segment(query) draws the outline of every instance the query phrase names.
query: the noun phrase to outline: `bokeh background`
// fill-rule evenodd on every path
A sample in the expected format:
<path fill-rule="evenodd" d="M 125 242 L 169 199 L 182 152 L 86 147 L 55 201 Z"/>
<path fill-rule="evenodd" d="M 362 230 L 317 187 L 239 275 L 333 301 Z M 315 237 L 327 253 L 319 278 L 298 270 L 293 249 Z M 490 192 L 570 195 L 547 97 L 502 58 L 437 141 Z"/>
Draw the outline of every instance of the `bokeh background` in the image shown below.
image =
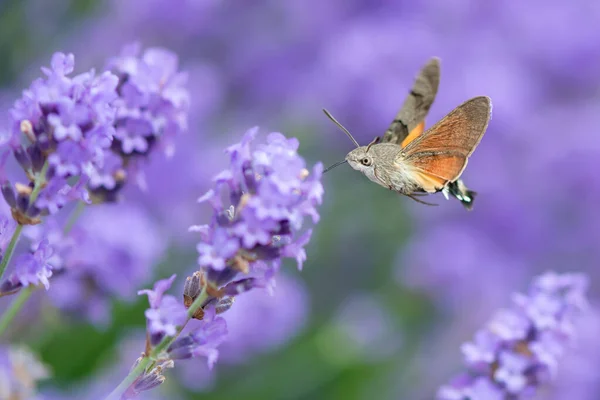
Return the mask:
<path fill-rule="evenodd" d="M 464 100 L 477 95 L 490 95 L 494 105 L 491 124 L 463 177 L 479 193 L 474 212 L 466 213 L 458 202 L 435 197 L 440 207 L 425 207 L 375 185 L 345 165 L 324 176 L 325 200 L 303 272 L 288 264 L 272 298 L 262 291 L 241 296 L 226 316 L 231 333 L 215 370 L 208 371 L 202 359 L 178 363 L 160 390 L 146 394 L 148 399 L 431 399 L 437 388 L 462 368 L 459 346 L 500 307 L 507 306 L 512 292 L 525 289 L 532 278 L 545 270 L 586 272 L 590 276 L 592 305 L 600 284 L 600 1 L 516 0 L 489 2 L 470 0 L 411 1 L 407 0 L 236 0 L 4 0 L 0 2 L 0 110 L 7 110 L 55 51 L 75 52 L 77 73 L 102 66 L 126 44 L 137 39 L 145 46 L 164 46 L 178 53 L 182 69 L 189 71 L 192 102 L 189 133 L 178 138 L 174 158 L 155 156 L 148 168 L 146 193 L 131 187 L 123 204 L 85 213 L 79 226 L 94 232 L 94 242 L 81 252 L 102 255 L 107 269 L 114 268 L 116 294 L 90 305 L 74 303 L 58 286 L 37 298 L 10 330 L 12 339 L 29 345 L 52 371 L 53 379 L 42 382 L 41 393 L 52 398 L 96 398 L 116 384 L 142 350 L 145 301 L 134 294 L 157 279 L 178 272 L 177 294 L 195 262 L 195 238 L 186 227 L 206 221 L 208 211 L 195 201 L 210 186 L 210 176 L 225 164 L 223 146 L 238 141 L 247 128 L 257 125 L 266 131 L 280 131 L 300 139 L 302 155 L 312 162 L 334 163 L 353 146 L 323 115 L 320 108 L 327 107 L 363 144 L 383 133 L 397 111 L 422 64 L 435 55 L 443 61 L 439 93 L 427 121 L 432 124 Z M 567 354 L 554 384 L 538 394 L 541 399 L 597 399 L 600 395 L 600 322 L 594 311 L 581 320 L 579 348 Z M 0 127 L 6 129 L 7 112 L 0 112 Z M 122 235 L 124 226 L 135 234 Z"/>

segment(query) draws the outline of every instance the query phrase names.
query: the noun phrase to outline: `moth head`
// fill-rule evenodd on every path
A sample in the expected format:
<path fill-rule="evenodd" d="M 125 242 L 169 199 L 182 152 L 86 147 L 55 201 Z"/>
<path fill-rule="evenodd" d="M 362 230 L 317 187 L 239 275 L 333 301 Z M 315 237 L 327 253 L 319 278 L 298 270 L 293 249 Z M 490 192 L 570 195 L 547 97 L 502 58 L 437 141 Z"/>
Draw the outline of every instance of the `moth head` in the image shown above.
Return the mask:
<path fill-rule="evenodd" d="M 346 155 L 346 160 L 351 167 L 356 170 L 363 172 L 372 169 L 373 161 L 374 161 L 372 149 L 369 149 L 369 146 L 362 146 L 353 150 Z M 368 151 L 371 150 L 371 152 Z"/>

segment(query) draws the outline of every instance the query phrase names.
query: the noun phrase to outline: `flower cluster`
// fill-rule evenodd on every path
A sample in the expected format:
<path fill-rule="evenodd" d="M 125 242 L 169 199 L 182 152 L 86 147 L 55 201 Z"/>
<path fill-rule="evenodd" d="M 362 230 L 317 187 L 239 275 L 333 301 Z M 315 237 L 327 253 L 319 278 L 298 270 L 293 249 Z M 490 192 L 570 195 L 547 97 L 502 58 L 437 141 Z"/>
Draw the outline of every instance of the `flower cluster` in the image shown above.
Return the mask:
<path fill-rule="evenodd" d="M 140 57 L 141 47 L 136 43 L 124 48 L 120 56 L 110 59 L 107 68 L 119 77 L 117 91 L 119 96 L 114 105 L 116 109 L 115 133 L 110 152 L 105 155 L 106 161 L 103 168 L 92 176 L 89 185 L 94 202 L 115 201 L 129 174 L 140 174 L 137 164 L 148 156 L 154 148 L 161 147 L 169 154 L 173 153 L 172 138 L 186 130 L 190 95 L 184 85 L 188 74 L 178 71 L 178 58 L 173 52 L 159 48 L 148 48 Z"/>
<path fill-rule="evenodd" d="M 114 132 L 115 108 L 113 104 L 117 97 L 118 78 L 108 71 L 98 75 L 93 71 L 70 77 L 74 69 L 74 58 L 73 54 L 54 53 L 50 68 L 41 68 L 46 77 L 35 80 L 10 111 L 12 132 L 8 145 L 14 156 L 29 178 L 29 183 L 12 185 L 7 181 L 2 182 L 2 192 L 11 209 L 14 219 L 21 224 L 35 224 L 40 222 L 39 216 L 55 213 L 71 200 L 87 200 L 85 186 L 89 180 L 104 164 L 104 153 L 110 146 Z M 24 137 L 27 144 L 22 144 Z M 77 183 L 70 185 L 74 179 Z"/>
<path fill-rule="evenodd" d="M 0 161 L 3 168 L 8 154 L 12 153 L 26 174 L 29 183 L 10 184 L 3 170 L 0 187 L 14 219 L 20 225 L 35 225 L 41 222 L 41 216 L 58 213 L 69 201 L 80 200 L 98 203 L 115 201 L 129 173 L 141 174 L 138 161 L 149 155 L 152 148 L 164 147 L 170 149 L 169 139 L 186 128 L 189 93 L 183 86 L 186 75 L 178 71 L 177 56 L 166 50 L 151 47 L 139 57 L 139 46 L 128 46 L 120 56 L 109 61 L 110 70 L 98 75 L 93 71 L 70 77 L 74 69 L 74 55 L 59 53 L 53 55 L 50 68 L 41 68 L 46 76 L 33 82 L 11 109 L 12 134 L 6 145 Z M 47 289 L 53 272 L 62 276 L 58 284 L 68 282 L 53 296 L 59 305 L 72 311 L 82 311 L 94 321 L 107 321 L 107 299 L 116 293 L 121 299 L 132 294 L 132 288 L 147 277 L 147 264 L 162 252 L 155 235 L 138 210 L 94 211 L 82 227 L 63 227 L 51 220 L 42 229 L 25 232 L 33 239 L 31 252 L 15 257 L 11 276 L 0 283 L 0 295 L 11 294 L 28 285 L 44 285 Z M 17 239 L 20 234 L 7 219 L 2 221 L 0 235 L 3 251 L 14 234 Z M 129 231 L 102 222 L 114 217 L 129 224 Z M 13 245 L 2 265 L 0 277 L 14 250 Z M 131 235 L 133 229 L 139 235 Z"/>
<path fill-rule="evenodd" d="M 315 224 L 320 219 L 315 207 L 322 202 L 323 188 L 320 182 L 323 168 L 321 164 L 315 165 L 311 174 L 305 167 L 305 162 L 297 153 L 298 143 L 297 139 L 287 139 L 280 133 L 269 133 L 266 143 L 252 148 L 251 144 L 257 132 L 257 128 L 247 131 L 241 142 L 226 149 L 230 159 L 230 167 L 217 175 L 214 179 L 216 188 L 208 192 L 200 198 L 200 202 L 211 202 L 214 212 L 210 225 L 195 226 L 190 229 L 200 233 L 201 241 L 197 247 L 199 254 L 198 263 L 206 272 L 206 279 L 214 289 L 222 288 L 216 294 L 218 298 L 225 294 L 232 295 L 267 283 L 278 269 L 283 257 L 294 257 L 300 270 L 306 257 L 304 247 L 310 239 L 311 231 L 298 235 L 306 216 L 310 216 Z M 245 274 L 252 273 L 253 277 L 221 287 L 229 282 L 240 272 Z M 225 204 L 222 197 L 228 197 L 229 202 Z"/>
<path fill-rule="evenodd" d="M 110 60 L 109 67 L 113 72 L 107 71 L 97 76 L 94 70 L 69 78 L 74 69 L 74 54 L 57 53 L 52 57 L 51 68 L 42 68 L 46 78 L 37 79 L 16 103 L 11 111 L 12 136 L 8 144 L 15 158 L 28 176 L 30 183 L 12 185 L 5 178 L 2 184 L 2 194 L 11 208 L 14 218 L 21 224 L 39 224 L 39 215 L 54 214 L 69 201 L 79 199 L 88 201 L 88 188 L 94 202 L 115 201 L 127 178 L 128 171 L 136 172 L 136 160 L 148 155 L 153 148 L 159 145 L 173 152 L 168 139 L 186 129 L 189 92 L 183 87 L 187 74 L 178 71 L 177 56 L 167 50 L 155 48 L 147 49 L 141 57 L 139 45 L 125 47 L 121 56 Z M 28 143 L 23 146 L 23 136 Z"/>
<path fill-rule="evenodd" d="M 153 388 L 164 381 L 163 370 L 175 360 L 205 356 L 210 368 L 218 359 L 217 347 L 225 338 L 227 331 L 225 320 L 217 315 L 232 307 L 235 296 L 258 287 L 267 287 L 271 285 L 284 257 L 295 258 L 300 269 L 306 257 L 304 247 L 310 239 L 310 231 L 299 234 L 306 216 L 310 216 L 315 224 L 319 218 L 316 207 L 322 202 L 323 189 L 321 183 L 322 165 L 318 164 L 309 173 L 304 160 L 297 154 L 298 140 L 285 138 L 280 132 L 267 135 L 266 143 L 253 146 L 253 141 L 257 132 L 257 128 L 247 131 L 241 142 L 226 149 L 230 159 L 229 168 L 221 172 L 214 178 L 215 188 L 200 198 L 200 202 L 210 202 L 215 213 L 209 225 L 195 226 L 190 229 L 201 234 L 201 241 L 197 246 L 199 253 L 199 270 L 186 279 L 182 303 L 166 293 L 176 276 L 155 283 L 154 290 L 143 290 L 138 293 L 148 295 L 150 306 L 146 313 L 148 335 L 147 352 L 153 349 L 156 362 L 145 368 L 128 389 L 128 393 L 136 393 Z M 192 321 L 195 325 L 185 335 L 181 335 L 183 327 L 193 318 L 201 321 Z M 162 349 L 166 339 L 169 346 Z M 230 201 L 225 205 L 224 196 Z"/>
<path fill-rule="evenodd" d="M 46 367 L 26 348 L 14 346 L 15 347 L 4 347 L 0 348 L 0 398 L 5 399 L 31 399 L 36 398 L 36 388 L 38 381 L 49 377 L 49 373 Z"/>
<path fill-rule="evenodd" d="M 588 306 L 585 297 L 587 281 L 584 276 L 577 274 L 564 274 L 546 273 L 535 280 L 527 295 L 521 294 L 514 295 L 512 308 L 500 311 L 492 319 L 485 328 L 477 332 L 473 341 L 463 344 L 462 350 L 469 371 L 457 377 L 448 385 L 441 388 L 438 393 L 439 400 L 493 399 L 502 400 L 533 395 L 538 388 L 555 376 L 559 362 L 565 350 L 571 343 L 574 336 L 574 324 L 577 317 Z"/>

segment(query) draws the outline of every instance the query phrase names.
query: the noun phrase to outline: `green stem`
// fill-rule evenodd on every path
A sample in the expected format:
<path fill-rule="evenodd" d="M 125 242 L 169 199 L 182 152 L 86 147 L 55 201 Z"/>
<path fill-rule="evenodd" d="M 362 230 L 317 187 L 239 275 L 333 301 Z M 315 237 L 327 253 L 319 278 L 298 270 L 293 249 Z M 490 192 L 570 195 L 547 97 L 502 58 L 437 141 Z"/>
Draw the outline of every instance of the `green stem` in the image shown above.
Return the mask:
<path fill-rule="evenodd" d="M 15 250 L 16 244 L 19 238 L 23 228 L 23 225 L 18 224 L 8 245 L 6 249 L 1 262 L 0 263 L 0 279 L 4 274 L 5 270 L 9 263 Z M 36 175 L 34 182 L 34 187 L 30 196 L 29 203 L 34 204 L 44 183 L 49 164 L 46 162 L 42 168 L 39 174 Z"/>
<path fill-rule="evenodd" d="M 17 297 L 10 306 L 3 314 L 0 320 L 0 335 L 2 335 L 8 327 L 23 305 L 29 298 L 36 286 L 31 285 L 27 287 L 22 289 Z"/>
<path fill-rule="evenodd" d="M 71 213 L 63 229 L 63 233 L 66 234 L 70 233 L 70 232 L 77 221 L 85 209 L 86 204 L 82 201 L 79 201 L 76 207 Z"/>
<path fill-rule="evenodd" d="M 23 228 L 23 225 L 18 224 L 4 253 L 2 259 L 0 263 L 0 278 L 2 277 L 11 258 L 14 252 L 15 247 Z"/>
<path fill-rule="evenodd" d="M 33 292 L 38 287 L 34 286 L 30 286 L 21 290 L 19 297 L 14 301 L 9 310 L 4 313 L 0 319 L 0 336 L 1 336 Z M 70 216 L 68 221 L 63 229 L 64 235 L 68 234 L 85 208 L 85 203 L 80 202 L 77 207 Z M 17 227 L 22 229 L 22 224 Z"/>
<path fill-rule="evenodd" d="M 184 324 L 178 328 L 177 333 L 173 336 L 166 337 L 151 351 L 149 355 L 144 355 L 138 364 L 123 380 L 104 400 L 120 400 L 121 397 L 140 375 L 146 370 L 150 363 L 158 357 L 160 353 L 169 347 L 177 338 L 194 314 L 202 305 L 208 297 L 208 295 L 205 286 L 202 291 L 188 309 L 187 314 L 188 316 Z"/>
<path fill-rule="evenodd" d="M 8 310 L 4 312 L 0 320 L 0 335 L 2 335 L 7 328 L 36 288 L 36 286 L 31 285 L 21 290 L 19 296 L 13 302 Z M 0 266 L 0 277 L 1 277 L 14 251 L 14 248 L 24 225 L 17 225 Z M 43 185 L 48 168 L 48 163 L 46 163 L 34 181 L 34 188 L 30 196 L 30 205 L 35 202 Z M 69 218 L 63 230 L 64 234 L 68 234 L 83 211 L 85 203 L 80 202 L 75 209 Z"/>
<path fill-rule="evenodd" d="M 37 199 L 38 196 L 46 179 L 46 175 L 49 167 L 49 163 L 46 161 L 42 168 L 40 172 L 36 177 L 34 183 L 34 187 L 30 196 L 29 201 L 30 204 L 34 204 Z"/>

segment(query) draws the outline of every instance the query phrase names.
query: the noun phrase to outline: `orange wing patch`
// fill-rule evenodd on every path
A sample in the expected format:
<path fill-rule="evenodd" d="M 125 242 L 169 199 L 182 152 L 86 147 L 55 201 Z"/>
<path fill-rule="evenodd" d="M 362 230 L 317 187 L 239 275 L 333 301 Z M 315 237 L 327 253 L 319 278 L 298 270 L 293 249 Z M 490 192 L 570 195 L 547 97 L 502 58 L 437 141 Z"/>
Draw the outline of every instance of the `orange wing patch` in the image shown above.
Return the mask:
<path fill-rule="evenodd" d="M 419 186 L 421 188 L 428 193 L 434 193 L 442 189 L 446 182 L 442 179 L 436 176 L 431 175 L 427 172 L 416 170 L 412 175 L 413 178 Z"/>
<path fill-rule="evenodd" d="M 459 155 L 448 153 L 442 154 L 433 154 L 419 159 L 413 160 L 409 165 L 414 170 L 413 174 L 415 179 L 426 192 L 435 192 L 441 190 L 447 183 L 455 180 L 463 171 L 467 164 L 467 159 Z"/>
<path fill-rule="evenodd" d="M 421 135 L 424 131 L 425 123 L 425 121 L 423 121 L 417 125 L 401 143 L 401 147 L 405 147 L 406 146 L 416 138 Z"/>

